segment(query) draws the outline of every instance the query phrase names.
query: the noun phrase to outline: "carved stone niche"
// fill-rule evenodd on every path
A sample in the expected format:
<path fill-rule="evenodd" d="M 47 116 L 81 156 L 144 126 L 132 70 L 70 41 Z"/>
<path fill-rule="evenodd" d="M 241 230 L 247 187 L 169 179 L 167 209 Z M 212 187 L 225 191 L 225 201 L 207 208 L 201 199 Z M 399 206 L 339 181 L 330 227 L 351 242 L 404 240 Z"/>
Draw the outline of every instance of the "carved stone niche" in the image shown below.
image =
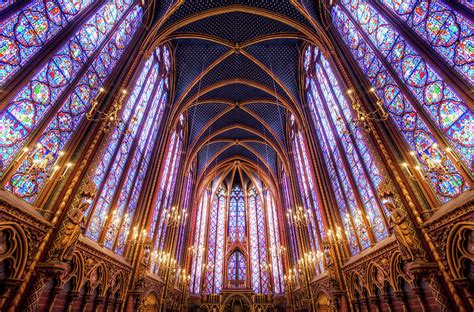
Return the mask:
<path fill-rule="evenodd" d="M 28 247 L 26 235 L 19 224 L 12 222 L 4 222 L 0 224 L 0 312 L 5 305 L 7 300 L 12 294 L 22 281 L 23 274 L 27 263 L 28 255 Z"/>
<path fill-rule="evenodd" d="M 224 311 L 227 312 L 239 312 L 250 311 L 250 306 L 248 300 L 241 296 L 235 295 L 226 300 L 224 307 Z"/>
<path fill-rule="evenodd" d="M 452 228 L 448 236 L 446 247 L 446 251 L 449 269 L 453 277 L 453 282 L 463 294 L 467 300 L 471 308 L 474 309 L 474 229 L 474 222 L 470 221 L 465 221 L 457 224 Z"/>

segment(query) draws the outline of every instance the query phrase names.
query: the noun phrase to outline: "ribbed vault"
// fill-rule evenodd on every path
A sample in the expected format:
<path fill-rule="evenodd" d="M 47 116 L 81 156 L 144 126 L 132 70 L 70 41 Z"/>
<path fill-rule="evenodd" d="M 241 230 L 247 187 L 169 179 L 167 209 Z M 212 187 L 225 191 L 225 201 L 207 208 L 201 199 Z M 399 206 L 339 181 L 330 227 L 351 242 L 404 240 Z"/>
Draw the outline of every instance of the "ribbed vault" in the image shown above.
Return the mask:
<path fill-rule="evenodd" d="M 322 29 L 311 12 L 318 11 L 316 7 L 306 8 L 307 4 L 295 0 L 283 1 L 268 0 L 258 1 L 241 0 L 237 1 L 220 0 L 216 1 L 179 1 L 166 3 L 166 15 L 156 23 L 145 43 L 144 50 L 151 50 L 158 44 L 169 43 L 174 51 L 175 61 L 174 93 L 172 99 L 171 123 L 175 123 L 182 114 L 187 114 L 188 125 L 186 166 L 195 165 L 199 181 L 207 179 L 218 168 L 223 170 L 238 163 L 258 172 L 264 172 L 269 180 L 276 178 L 280 167 L 288 164 L 287 127 L 289 116 L 293 114 L 299 123 L 302 119 L 301 107 L 302 99 L 299 74 L 301 50 L 307 42 L 329 49 Z"/>

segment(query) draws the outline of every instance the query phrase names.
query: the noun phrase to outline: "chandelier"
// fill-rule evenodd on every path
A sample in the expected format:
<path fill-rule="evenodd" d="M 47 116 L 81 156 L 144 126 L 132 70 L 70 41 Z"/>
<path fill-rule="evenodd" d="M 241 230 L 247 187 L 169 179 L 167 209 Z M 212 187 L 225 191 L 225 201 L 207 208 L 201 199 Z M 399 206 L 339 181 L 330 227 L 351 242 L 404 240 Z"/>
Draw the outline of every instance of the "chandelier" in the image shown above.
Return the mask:
<path fill-rule="evenodd" d="M 174 206 L 173 206 L 169 212 L 167 209 L 164 209 L 163 214 L 164 222 L 169 226 L 178 226 L 182 225 L 185 221 L 187 217 L 188 214 L 185 209 L 182 209 L 181 211 Z"/>
<path fill-rule="evenodd" d="M 302 206 L 299 206 L 298 208 L 293 211 L 292 209 L 289 209 L 287 213 L 287 217 L 290 224 L 297 226 L 305 226 L 309 224 L 311 216 L 311 212 L 309 209 L 305 210 Z"/>
<path fill-rule="evenodd" d="M 376 121 L 384 121 L 388 119 L 388 114 L 383 106 L 383 101 L 377 96 L 375 88 L 371 88 L 369 91 L 374 94 L 376 99 L 375 106 L 375 110 L 368 112 L 365 111 L 360 103 L 355 96 L 353 89 L 348 89 L 347 93 L 351 100 L 351 105 L 356 117 L 349 122 L 350 123 L 362 128 L 369 132 L 371 131 L 370 123 Z M 350 134 L 350 129 L 346 129 L 345 132 L 346 134 Z M 337 121 L 342 122 L 342 117 L 339 117 Z"/>
<path fill-rule="evenodd" d="M 192 246 L 188 248 L 188 251 L 190 255 L 195 255 L 204 253 L 205 249 L 205 247 L 204 246 L 196 247 Z"/>
<path fill-rule="evenodd" d="M 372 226 L 371 226 L 369 221 L 365 215 L 360 209 L 355 209 L 352 220 L 354 222 L 351 222 L 351 218 L 349 214 L 347 212 L 344 217 L 345 224 L 350 224 L 359 235 L 365 233 L 363 234 L 367 234 L 367 230 L 369 229 L 370 230 Z"/>
<path fill-rule="evenodd" d="M 260 267 L 262 271 L 267 271 L 269 273 L 271 272 L 272 266 L 271 264 L 267 263 L 264 263 L 260 264 Z"/>
<path fill-rule="evenodd" d="M 187 289 L 187 287 L 190 281 L 191 277 L 186 271 L 185 269 L 180 269 L 178 266 L 177 273 L 177 283 L 178 287 L 182 287 L 183 290 Z"/>
<path fill-rule="evenodd" d="M 122 89 L 119 97 L 114 103 L 111 108 L 109 112 L 102 111 L 98 109 L 99 103 L 99 98 L 105 91 L 105 89 L 101 87 L 97 95 L 91 102 L 91 107 L 86 114 L 87 120 L 92 121 L 107 121 L 105 132 L 111 129 L 113 125 L 123 125 L 123 127 L 119 127 L 126 129 L 126 123 L 121 119 L 119 115 L 122 109 L 125 97 L 128 93 L 126 89 Z M 134 115 L 131 119 L 131 124 L 137 123 L 137 119 Z M 129 133 L 128 129 L 124 132 Z"/>
<path fill-rule="evenodd" d="M 408 153 L 413 159 L 416 165 L 412 167 L 406 162 L 401 164 L 407 172 L 410 179 L 417 182 L 420 181 L 429 182 L 431 178 L 430 176 L 434 174 L 445 175 L 451 173 L 453 164 L 458 164 L 459 161 L 453 151 L 450 147 L 444 148 L 444 153 L 436 142 L 430 148 L 430 152 L 418 153 L 412 151 Z M 420 163 L 419 156 L 422 160 Z M 413 172 L 413 168 L 416 173 Z"/>
<path fill-rule="evenodd" d="M 138 226 L 135 226 L 132 233 L 132 243 L 139 241 L 141 241 L 145 240 L 147 233 L 148 232 L 144 229 L 140 231 L 138 228 Z"/>
<path fill-rule="evenodd" d="M 336 226 L 336 230 L 334 231 L 331 229 L 330 228 L 327 232 L 328 242 L 332 245 L 338 245 L 344 242 L 344 237 L 343 239 L 342 231 L 340 226 Z"/>
<path fill-rule="evenodd" d="M 26 165 L 24 169 L 27 177 L 32 180 L 35 180 L 39 177 L 43 177 L 45 182 L 53 181 L 57 182 L 65 178 L 66 174 L 73 165 L 73 164 L 69 162 L 62 168 L 59 164 L 61 159 L 65 154 L 64 150 L 56 153 L 47 152 L 47 151 L 41 143 L 37 143 L 35 149 L 29 154 L 30 149 L 27 147 L 23 148 L 14 164 L 19 165 L 19 160 L 22 159 L 25 154 L 28 154 L 25 161 Z M 57 159 L 53 162 L 51 161 L 55 158 Z"/>
<path fill-rule="evenodd" d="M 122 219 L 117 210 L 114 210 L 111 215 L 111 219 L 109 224 L 109 228 L 115 233 L 116 232 L 120 229 Z M 124 216 L 122 224 L 128 224 L 130 220 L 130 216 L 127 212 Z M 129 229 L 126 229 L 124 235 L 125 233 L 125 237 L 127 237 L 129 233 Z M 133 234 L 134 236 L 138 237 L 138 229 L 137 232 Z M 108 217 L 106 214 L 103 219 L 104 219 L 104 222 Z M 145 237 L 146 235 L 146 230 L 145 232 Z"/>
<path fill-rule="evenodd" d="M 303 254 L 303 255 L 297 262 L 298 267 L 300 270 L 309 270 L 313 268 L 317 260 L 316 259 L 316 253 L 311 252 L 307 252 Z"/>
<path fill-rule="evenodd" d="M 284 279 L 285 283 L 289 286 L 289 288 L 297 283 L 296 269 L 293 269 L 291 267 L 286 275 L 284 275 Z"/>
<path fill-rule="evenodd" d="M 176 269 L 177 265 L 177 261 L 172 256 L 170 252 L 163 252 L 165 251 L 159 252 L 155 251 L 152 253 L 152 257 L 155 262 L 159 264 L 159 268 L 164 269 L 162 270 L 169 271 L 167 270 L 173 271 Z"/>

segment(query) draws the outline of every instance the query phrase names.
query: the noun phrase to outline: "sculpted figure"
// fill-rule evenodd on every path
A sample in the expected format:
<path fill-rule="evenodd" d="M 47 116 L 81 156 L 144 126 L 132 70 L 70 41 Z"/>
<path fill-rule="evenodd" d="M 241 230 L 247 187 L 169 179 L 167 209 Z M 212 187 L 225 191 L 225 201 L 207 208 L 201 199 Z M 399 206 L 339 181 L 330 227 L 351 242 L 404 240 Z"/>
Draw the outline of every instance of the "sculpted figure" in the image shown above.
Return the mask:
<path fill-rule="evenodd" d="M 323 243 L 324 261 L 324 263 L 326 270 L 330 272 L 332 270 L 333 266 L 333 261 L 330 250 L 330 243 L 326 240 L 324 240 Z"/>
<path fill-rule="evenodd" d="M 147 272 L 150 266 L 151 262 L 151 249 L 152 243 L 151 238 L 147 237 L 145 242 L 143 254 L 139 267 L 138 277 L 137 284 L 137 288 L 141 288 L 144 284 L 145 280 L 147 276 Z"/>
<path fill-rule="evenodd" d="M 65 262 L 70 261 L 71 259 L 81 232 L 85 211 L 89 205 L 89 200 L 95 195 L 95 188 L 88 183 L 86 183 L 80 194 L 82 199 L 79 205 L 69 211 L 66 218 L 63 222 L 57 236 L 49 253 L 50 260 L 55 260 Z"/>
<path fill-rule="evenodd" d="M 50 252 L 50 257 L 57 260 L 62 261 L 67 261 L 71 260 L 72 256 L 74 250 L 79 237 L 81 231 L 82 223 L 84 216 L 84 212 L 87 205 L 83 203 L 76 208 L 73 208 L 68 214 L 66 221 L 65 221 L 62 229 L 60 230 L 58 238 L 55 242 L 51 251 Z"/>
<path fill-rule="evenodd" d="M 390 226 L 393 231 L 399 246 L 402 257 L 405 261 L 413 261 L 418 260 L 425 261 L 426 259 L 424 250 L 411 221 L 407 214 L 394 200 L 395 194 L 389 182 L 382 182 L 378 191 L 384 205 L 390 213 Z"/>
<path fill-rule="evenodd" d="M 388 203 L 390 204 L 386 204 L 387 208 L 391 211 L 390 220 L 390 225 L 393 230 L 397 240 L 403 259 L 409 261 L 413 261 L 419 259 L 424 259 L 424 252 L 417 237 L 417 234 L 412 225 L 412 224 L 407 215 L 406 212 L 399 208 L 397 208 L 392 204 Z"/>

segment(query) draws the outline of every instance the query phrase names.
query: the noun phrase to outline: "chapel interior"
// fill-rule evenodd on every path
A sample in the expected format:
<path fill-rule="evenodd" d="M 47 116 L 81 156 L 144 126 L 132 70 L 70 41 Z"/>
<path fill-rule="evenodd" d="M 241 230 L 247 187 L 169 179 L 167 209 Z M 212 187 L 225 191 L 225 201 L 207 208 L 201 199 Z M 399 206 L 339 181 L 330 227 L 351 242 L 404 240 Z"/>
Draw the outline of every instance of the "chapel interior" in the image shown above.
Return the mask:
<path fill-rule="evenodd" d="M 211 312 L 422 311 L 474 311 L 474 2 L 465 0 L 0 0 L 0 311 L 76 312 L 109 311 Z"/>

